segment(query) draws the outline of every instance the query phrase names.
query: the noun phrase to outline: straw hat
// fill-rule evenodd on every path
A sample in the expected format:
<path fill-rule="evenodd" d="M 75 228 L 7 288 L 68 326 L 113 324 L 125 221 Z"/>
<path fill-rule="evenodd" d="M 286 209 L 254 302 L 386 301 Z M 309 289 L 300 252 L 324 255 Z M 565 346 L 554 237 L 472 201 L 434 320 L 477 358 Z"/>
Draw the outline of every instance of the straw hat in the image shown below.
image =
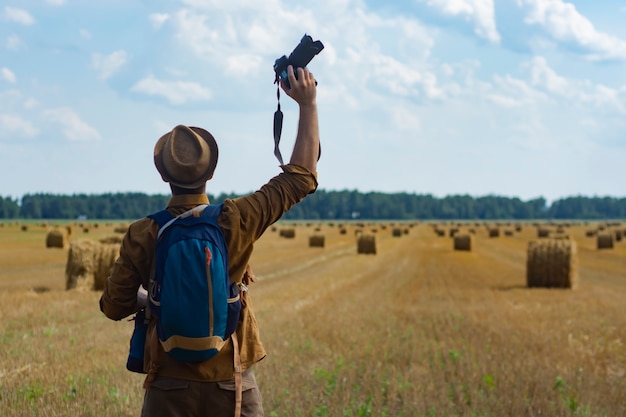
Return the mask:
<path fill-rule="evenodd" d="M 164 181 L 183 188 L 196 188 L 206 183 L 213 175 L 218 160 L 218 148 L 214 137 L 207 131 L 201 128 L 178 125 L 171 131 L 161 137 L 157 142 L 154 149 L 154 162 L 157 169 Z"/>

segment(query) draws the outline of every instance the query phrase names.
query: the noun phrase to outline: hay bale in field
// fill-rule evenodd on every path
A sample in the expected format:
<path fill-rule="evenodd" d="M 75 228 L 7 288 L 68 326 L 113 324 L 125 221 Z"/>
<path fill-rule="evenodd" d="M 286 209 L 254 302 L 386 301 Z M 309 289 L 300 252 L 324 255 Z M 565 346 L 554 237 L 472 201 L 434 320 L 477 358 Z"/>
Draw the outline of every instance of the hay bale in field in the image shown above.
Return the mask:
<path fill-rule="evenodd" d="M 614 241 L 613 234 L 609 233 L 599 233 L 597 236 L 597 249 L 612 249 L 614 246 Z"/>
<path fill-rule="evenodd" d="M 548 238 L 550 235 L 550 229 L 541 227 L 537 229 L 537 237 L 540 238 Z"/>
<path fill-rule="evenodd" d="M 68 236 L 71 236 L 73 231 L 73 227 L 70 225 L 66 225 L 65 228 L 66 231 Z"/>
<path fill-rule="evenodd" d="M 514 234 L 513 230 L 508 229 L 504 231 L 504 235 L 509 237 L 514 235 Z"/>
<path fill-rule="evenodd" d="M 69 241 L 68 235 L 66 229 L 60 228 L 55 227 L 55 228 L 49 231 L 46 237 L 46 248 L 64 248 L 68 245 Z"/>
<path fill-rule="evenodd" d="M 495 227 L 493 228 L 489 228 L 488 234 L 490 238 L 500 237 L 500 229 Z"/>
<path fill-rule="evenodd" d="M 293 228 L 289 228 L 287 229 L 282 229 L 279 231 L 279 235 L 280 237 L 289 238 L 295 238 L 295 229 Z"/>
<path fill-rule="evenodd" d="M 309 237 L 309 247 L 319 247 L 323 248 L 325 245 L 325 236 L 323 235 L 313 235 Z"/>
<path fill-rule="evenodd" d="M 401 228 L 393 228 L 392 231 L 392 236 L 395 237 L 401 237 L 403 234 L 403 232 Z M 407 232 L 408 234 L 408 231 Z"/>
<path fill-rule="evenodd" d="M 80 239 L 71 242 L 69 250 L 65 273 L 66 281 L 66 290 L 77 288 L 86 289 L 91 289 L 93 286 L 93 276 L 96 246 L 100 245 L 96 242 L 88 239 Z"/>
<path fill-rule="evenodd" d="M 592 230 L 587 230 L 585 234 L 586 234 L 586 237 L 592 237 L 596 236 L 596 230 L 590 229 Z"/>
<path fill-rule="evenodd" d="M 471 251 L 473 244 L 473 236 L 470 234 L 457 234 L 454 238 L 454 244 L 453 246 L 454 250 L 465 251 Z"/>
<path fill-rule="evenodd" d="M 115 243 L 120 244 L 122 243 L 123 237 L 118 235 L 114 235 L 110 236 L 104 237 L 98 240 L 100 243 L 107 244 Z"/>
<path fill-rule="evenodd" d="M 376 254 L 376 235 L 360 235 L 357 240 L 357 254 Z"/>
<path fill-rule="evenodd" d="M 347 229 L 342 227 L 342 228 L 339 229 L 339 233 L 342 235 L 346 235 L 347 233 Z"/>
<path fill-rule="evenodd" d="M 435 228 L 434 231 L 438 237 L 445 237 L 445 230 L 437 228 Z"/>
<path fill-rule="evenodd" d="M 26 225 L 22 225 L 21 227 L 21 231 L 28 231 L 28 226 Z"/>
<path fill-rule="evenodd" d="M 128 230 L 129 229 L 129 225 L 119 225 L 114 228 L 114 232 L 117 233 L 125 234 Z"/>
<path fill-rule="evenodd" d="M 457 228 L 450 228 L 448 232 L 449 232 L 449 237 L 453 238 L 459 231 L 459 229 Z"/>
<path fill-rule="evenodd" d="M 527 287 L 533 287 L 556 288 L 566 288 L 575 289 L 578 285 L 578 259 L 577 246 L 575 241 L 562 239 L 542 239 L 529 242 L 527 253 Z"/>
<path fill-rule="evenodd" d="M 116 259 L 119 257 L 120 244 L 113 243 L 109 244 L 105 244 L 87 239 L 79 239 L 71 242 L 65 271 L 66 283 L 66 290 L 75 289 L 100 290 L 104 289 L 104 283 L 110 272 Z"/>
<path fill-rule="evenodd" d="M 621 241 L 623 236 L 622 231 L 623 230 L 615 230 L 614 235 L 615 233 L 615 239 L 617 242 Z"/>
<path fill-rule="evenodd" d="M 99 249 L 95 252 L 96 258 L 94 264 L 95 268 L 94 273 L 94 279 L 93 290 L 100 291 L 104 290 L 105 281 L 110 274 L 114 264 L 120 254 L 120 249 L 121 245 L 116 243 L 106 243 L 100 245 Z"/>

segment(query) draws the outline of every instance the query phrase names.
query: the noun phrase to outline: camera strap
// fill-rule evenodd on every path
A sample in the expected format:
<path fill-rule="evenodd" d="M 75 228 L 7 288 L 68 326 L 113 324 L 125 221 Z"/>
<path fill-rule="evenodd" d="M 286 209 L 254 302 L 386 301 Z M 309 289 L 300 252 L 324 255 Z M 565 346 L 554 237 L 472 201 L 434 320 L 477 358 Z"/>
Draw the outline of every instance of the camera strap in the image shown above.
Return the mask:
<path fill-rule="evenodd" d="M 275 80 L 275 84 L 277 84 L 277 109 L 274 114 L 273 130 L 274 140 L 274 154 L 280 163 L 280 165 L 284 165 L 284 164 L 281 152 L 279 148 L 279 145 L 282 132 L 283 120 L 283 113 L 281 109 L 280 102 L 280 83 L 278 73 Z M 321 144 L 320 142 L 318 153 L 318 161 L 321 156 Z M 317 80 L 316 83 L 317 86 Z"/>
<path fill-rule="evenodd" d="M 280 165 L 284 165 L 281 152 L 280 153 L 279 145 L 282 131 L 283 119 L 283 114 L 281 110 L 280 103 L 280 87 L 278 78 L 277 74 L 275 83 L 277 84 L 277 109 L 274 115 L 273 131 L 274 137 L 274 143 L 275 145 L 274 150 L 274 154 L 280 163 Z"/>

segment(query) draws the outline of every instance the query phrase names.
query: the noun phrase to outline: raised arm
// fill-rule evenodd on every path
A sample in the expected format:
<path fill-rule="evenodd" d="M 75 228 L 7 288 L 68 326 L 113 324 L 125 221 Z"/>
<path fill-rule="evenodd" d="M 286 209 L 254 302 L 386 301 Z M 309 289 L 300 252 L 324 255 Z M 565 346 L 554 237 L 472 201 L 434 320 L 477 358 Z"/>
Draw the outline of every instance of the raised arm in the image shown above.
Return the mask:
<path fill-rule="evenodd" d="M 298 75 L 297 80 L 294 74 L 293 67 L 289 66 L 287 70 L 291 89 L 286 89 L 281 81 L 281 86 L 285 93 L 297 102 L 299 106 L 299 120 L 298 129 L 293 151 L 290 159 L 290 163 L 300 165 L 308 169 L 313 172 L 317 172 L 317 162 L 319 155 L 319 132 L 318 117 L 316 101 L 316 85 L 314 77 L 312 73 L 306 69 L 298 68 Z"/>

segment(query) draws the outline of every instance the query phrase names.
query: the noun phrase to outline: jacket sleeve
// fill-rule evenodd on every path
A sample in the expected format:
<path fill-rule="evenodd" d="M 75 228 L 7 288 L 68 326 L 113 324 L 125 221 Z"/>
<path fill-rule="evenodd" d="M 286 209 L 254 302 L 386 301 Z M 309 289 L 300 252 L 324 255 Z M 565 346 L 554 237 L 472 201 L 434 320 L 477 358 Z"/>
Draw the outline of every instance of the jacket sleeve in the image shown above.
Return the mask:
<path fill-rule="evenodd" d="M 267 228 L 280 219 L 285 212 L 317 189 L 318 184 L 316 174 L 298 165 L 290 164 L 282 166 L 284 172 L 273 178 L 257 191 L 247 196 L 225 201 L 224 206 L 219 222 L 224 232 L 228 245 L 229 260 L 231 279 L 238 280 L 243 274 L 247 263 L 252 253 L 254 242 L 260 238 Z"/>
<path fill-rule="evenodd" d="M 152 261 L 157 230 L 156 224 L 151 220 L 146 218 L 131 224 L 123 239 L 120 250 L 120 254 L 113 267 L 110 275 L 105 282 L 104 290 L 99 303 L 101 311 L 109 318 L 113 320 L 120 320 L 138 311 L 137 298 L 137 291 L 141 285 L 148 288 L 150 270 Z"/>

